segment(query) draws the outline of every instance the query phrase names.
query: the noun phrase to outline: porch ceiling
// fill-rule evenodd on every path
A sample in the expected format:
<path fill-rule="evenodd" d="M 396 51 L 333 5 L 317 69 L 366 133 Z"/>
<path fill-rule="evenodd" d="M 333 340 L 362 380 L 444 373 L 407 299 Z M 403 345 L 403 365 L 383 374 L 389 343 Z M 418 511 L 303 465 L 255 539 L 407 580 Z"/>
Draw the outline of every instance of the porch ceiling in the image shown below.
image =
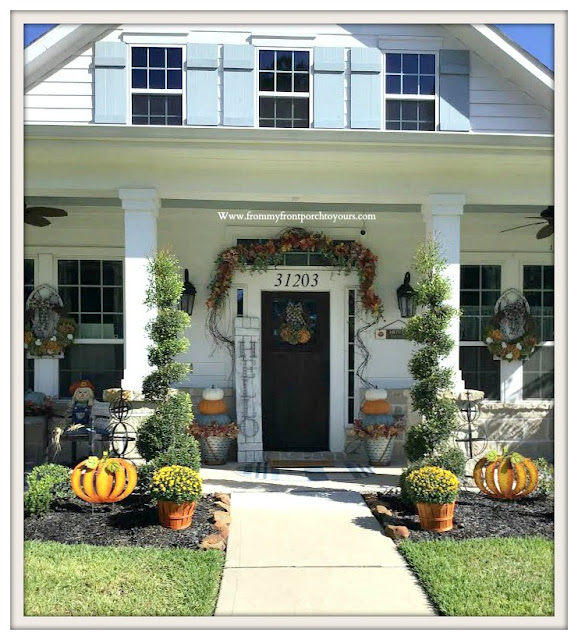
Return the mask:
<path fill-rule="evenodd" d="M 432 193 L 465 193 L 467 204 L 544 206 L 552 202 L 553 142 L 552 136 L 465 134 L 432 132 L 400 133 L 396 132 L 232 129 L 100 126 L 44 126 L 30 125 L 25 128 L 25 171 L 27 196 L 101 197 L 118 199 L 118 188 L 154 186 L 169 208 L 197 202 L 200 208 L 209 202 L 212 209 L 220 203 L 230 208 L 255 208 L 259 202 L 286 210 L 318 210 L 320 203 L 328 210 L 383 210 L 385 204 L 399 211 L 399 205 L 417 207 Z"/>

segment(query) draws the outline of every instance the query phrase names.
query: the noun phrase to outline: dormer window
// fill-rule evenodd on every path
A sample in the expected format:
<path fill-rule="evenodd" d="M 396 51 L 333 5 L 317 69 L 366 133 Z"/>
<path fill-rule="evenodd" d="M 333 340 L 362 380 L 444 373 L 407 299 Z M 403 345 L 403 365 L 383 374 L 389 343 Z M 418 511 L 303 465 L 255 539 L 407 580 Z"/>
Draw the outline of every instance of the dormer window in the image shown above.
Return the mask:
<path fill-rule="evenodd" d="M 144 47 L 134 46 L 131 51 L 131 108 L 132 124 L 143 125 L 183 125 L 183 49 L 179 47 Z"/>
<path fill-rule="evenodd" d="M 259 102 L 259 127 L 288 128 L 310 128 L 310 51 L 268 50 L 259 50 L 258 90 Z"/>
<path fill-rule="evenodd" d="M 386 130 L 409 130 L 432 131 L 436 128 L 436 54 L 400 53 L 387 53 L 385 64 L 386 75 L 385 82 Z"/>

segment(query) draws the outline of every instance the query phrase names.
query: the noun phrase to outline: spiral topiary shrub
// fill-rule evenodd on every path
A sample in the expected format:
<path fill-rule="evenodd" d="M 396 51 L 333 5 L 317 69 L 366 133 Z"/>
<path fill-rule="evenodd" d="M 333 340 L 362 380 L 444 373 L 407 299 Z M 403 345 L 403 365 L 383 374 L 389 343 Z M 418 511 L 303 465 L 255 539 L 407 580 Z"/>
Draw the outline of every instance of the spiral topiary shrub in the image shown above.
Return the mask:
<path fill-rule="evenodd" d="M 410 465 L 400 478 L 402 498 L 407 499 L 406 477 L 410 471 L 432 465 L 452 471 L 459 477 L 463 476 L 465 467 L 465 457 L 459 448 L 449 446 L 449 442 L 458 427 L 458 405 L 451 396 L 454 374 L 452 367 L 444 366 L 443 361 L 452 351 L 455 344 L 448 331 L 451 321 L 460 312 L 447 303 L 451 294 L 451 282 L 444 274 L 447 264 L 440 254 L 440 248 L 437 242 L 431 240 L 418 247 L 414 260 L 414 267 L 421 277 L 415 289 L 417 303 L 423 308 L 423 312 L 409 319 L 406 333 L 407 337 L 419 346 L 408 363 L 408 369 L 415 382 L 411 392 L 414 410 L 422 414 L 422 421 L 407 430 L 405 445 L 405 451 Z"/>
<path fill-rule="evenodd" d="M 189 316 L 177 308 L 183 289 L 183 280 L 178 260 L 166 250 L 160 250 L 148 263 L 149 284 L 147 289 L 145 302 L 148 307 L 156 310 L 156 317 L 148 323 L 147 330 L 151 343 L 148 352 L 148 362 L 154 369 L 143 381 L 143 393 L 146 399 L 156 403 L 156 412 L 144 420 L 139 429 L 137 447 L 140 455 L 149 462 L 166 452 L 172 447 L 181 446 L 185 437 L 190 438 L 191 442 L 187 442 L 187 448 L 192 451 L 196 448 L 198 455 L 198 444 L 186 433 L 193 419 L 192 404 L 189 394 L 172 390 L 171 385 L 185 378 L 191 370 L 187 363 L 174 362 L 175 356 L 187 350 L 190 343 L 183 333 L 190 322 Z"/>

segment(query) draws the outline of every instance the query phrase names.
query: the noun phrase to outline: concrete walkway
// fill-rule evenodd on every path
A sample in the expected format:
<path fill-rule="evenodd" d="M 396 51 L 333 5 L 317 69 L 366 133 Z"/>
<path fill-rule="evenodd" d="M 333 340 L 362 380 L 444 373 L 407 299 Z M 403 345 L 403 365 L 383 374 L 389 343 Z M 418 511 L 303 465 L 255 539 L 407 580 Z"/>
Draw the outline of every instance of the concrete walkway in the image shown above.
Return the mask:
<path fill-rule="evenodd" d="M 232 519 L 225 568 L 215 616 L 373 616 L 430 616 L 436 614 L 392 541 L 384 535 L 359 493 L 352 491 L 312 491 L 296 490 L 289 493 L 271 492 L 243 492 L 230 494 Z"/>

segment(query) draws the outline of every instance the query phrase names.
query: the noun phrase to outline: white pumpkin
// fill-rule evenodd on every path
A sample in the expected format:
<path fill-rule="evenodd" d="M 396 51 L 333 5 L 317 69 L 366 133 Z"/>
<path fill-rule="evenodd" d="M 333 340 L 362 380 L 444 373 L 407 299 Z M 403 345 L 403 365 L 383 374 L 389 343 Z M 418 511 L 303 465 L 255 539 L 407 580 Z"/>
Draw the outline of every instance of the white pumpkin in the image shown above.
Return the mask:
<path fill-rule="evenodd" d="M 383 389 L 372 389 L 374 388 L 365 390 L 365 399 L 370 401 L 379 400 L 383 400 L 387 399 L 388 395 L 387 391 Z"/>
<path fill-rule="evenodd" d="M 222 400 L 224 397 L 224 392 L 222 388 L 217 388 L 213 387 L 204 389 L 202 393 L 202 398 L 205 400 L 209 400 L 213 401 L 218 400 Z"/>

